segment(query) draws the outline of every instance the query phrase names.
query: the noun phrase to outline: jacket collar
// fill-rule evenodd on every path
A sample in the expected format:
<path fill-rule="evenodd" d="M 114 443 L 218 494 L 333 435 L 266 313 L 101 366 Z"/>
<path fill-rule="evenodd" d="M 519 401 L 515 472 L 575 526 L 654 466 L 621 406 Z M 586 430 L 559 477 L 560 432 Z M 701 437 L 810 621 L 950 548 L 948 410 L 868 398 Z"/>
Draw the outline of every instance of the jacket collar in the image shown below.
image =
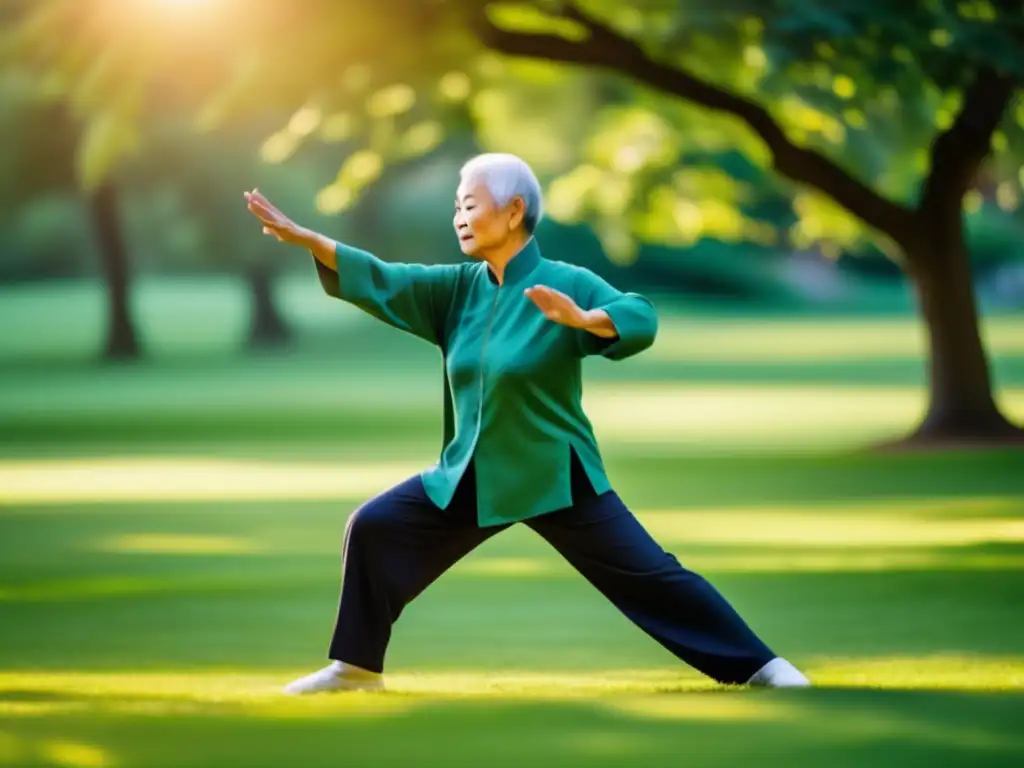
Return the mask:
<path fill-rule="evenodd" d="M 504 274 L 504 285 L 516 284 L 524 280 L 538 265 L 541 259 L 541 253 L 535 237 L 531 237 L 522 249 L 506 264 Z M 491 283 L 497 285 L 497 280 L 489 265 L 485 264 L 486 274 Z"/>

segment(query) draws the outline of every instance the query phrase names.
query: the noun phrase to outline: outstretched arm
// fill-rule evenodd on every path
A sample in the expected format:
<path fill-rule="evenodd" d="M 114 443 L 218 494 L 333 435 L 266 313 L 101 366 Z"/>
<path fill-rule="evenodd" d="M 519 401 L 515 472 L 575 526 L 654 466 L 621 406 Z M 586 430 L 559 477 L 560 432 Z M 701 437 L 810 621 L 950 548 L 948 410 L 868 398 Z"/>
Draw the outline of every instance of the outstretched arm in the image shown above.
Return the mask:
<path fill-rule="evenodd" d="M 456 289 L 460 270 L 456 265 L 430 265 L 387 263 L 366 251 L 339 243 L 329 237 L 297 225 L 285 216 L 262 195 L 255 190 L 246 194 L 248 209 L 262 221 L 264 233 L 275 236 L 280 240 L 308 249 L 314 257 L 319 278 L 324 289 L 331 296 L 347 301 L 386 323 L 436 344 L 443 342 L 445 320 Z"/>

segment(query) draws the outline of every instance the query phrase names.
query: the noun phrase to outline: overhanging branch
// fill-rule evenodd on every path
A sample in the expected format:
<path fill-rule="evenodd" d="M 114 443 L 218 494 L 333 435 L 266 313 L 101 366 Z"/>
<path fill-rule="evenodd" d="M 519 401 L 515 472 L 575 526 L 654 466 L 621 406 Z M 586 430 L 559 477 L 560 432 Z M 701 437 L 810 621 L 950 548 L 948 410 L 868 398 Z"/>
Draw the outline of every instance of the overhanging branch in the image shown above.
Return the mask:
<path fill-rule="evenodd" d="M 959 211 L 963 196 L 973 183 L 980 168 L 990 150 L 992 137 L 1002 119 L 1016 87 L 1014 78 L 983 68 L 966 91 L 959 111 L 950 127 L 936 136 L 931 147 L 929 172 L 925 182 L 920 210 L 927 213 L 936 212 L 944 205 L 953 206 Z"/>
<path fill-rule="evenodd" d="M 821 191 L 869 226 L 899 241 L 904 241 L 912 225 L 912 211 L 881 196 L 819 152 L 798 146 L 787 138 L 782 128 L 762 106 L 705 81 L 681 69 L 652 60 L 639 45 L 570 4 L 562 11 L 562 16 L 585 27 L 589 34 L 583 41 L 572 41 L 559 35 L 510 31 L 497 26 L 486 16 L 485 3 L 481 3 L 474 19 L 476 34 L 487 47 L 507 55 L 548 60 L 563 63 L 598 67 L 625 75 L 661 91 L 714 111 L 730 114 L 744 121 L 766 144 L 771 154 L 774 169 L 783 176 Z"/>

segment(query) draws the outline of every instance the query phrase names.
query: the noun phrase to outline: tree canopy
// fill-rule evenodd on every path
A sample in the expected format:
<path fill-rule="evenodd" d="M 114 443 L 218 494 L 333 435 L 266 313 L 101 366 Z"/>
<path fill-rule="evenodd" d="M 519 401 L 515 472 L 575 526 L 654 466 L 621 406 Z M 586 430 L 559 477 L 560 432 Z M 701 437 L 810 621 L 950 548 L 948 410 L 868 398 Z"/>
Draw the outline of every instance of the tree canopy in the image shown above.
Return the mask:
<path fill-rule="evenodd" d="M 343 212 L 393 162 L 424 154 L 439 145 L 447 129 L 473 121 L 481 146 L 524 154 L 550 182 L 549 207 L 555 219 L 591 223 L 611 258 L 629 262 L 639 239 L 688 244 L 702 237 L 770 242 L 780 235 L 755 212 L 788 205 L 793 223 L 780 236 L 790 245 L 835 253 L 870 238 L 899 264 L 914 284 L 929 334 L 931 371 L 930 411 L 920 431 L 961 439 L 967 434 L 1019 438 L 996 408 L 974 300 L 964 215 L 989 196 L 1000 208 L 1015 209 L 1021 197 L 1022 108 L 1017 97 L 1024 77 L 1024 13 L 1014 0 L 641 0 L 627 5 L 609 0 L 490 2 L 483 0 L 261 0 L 212 0 L 189 4 L 157 0 L 41 0 L 13 4 L 0 38 L 0 58 L 33 78 L 41 94 L 66 106 L 83 126 L 76 171 L 83 188 L 94 191 L 122 158 L 143 144 L 148 122 L 186 110 L 205 129 L 279 113 L 281 127 L 262 146 L 264 160 L 283 163 L 310 139 L 348 142 L 341 166 L 316 199 L 321 212 Z"/>
<path fill-rule="evenodd" d="M 907 211 L 919 201 L 942 158 L 928 149 L 937 135 L 976 136 L 974 153 L 957 152 L 964 191 L 971 187 L 990 135 L 1000 203 L 1013 209 L 1020 197 L 1023 106 L 1002 110 L 1024 71 L 1024 17 L 1014 2 L 913 0 L 895 4 L 882 0 L 672 0 L 488 3 L 477 0 L 381 0 L 373 4 L 319 0 L 210 0 L 200 3 L 45 0 L 24 5 L 0 44 L 5 59 L 36 75 L 41 94 L 66 101 L 85 127 L 78 155 L 78 177 L 88 189 L 145 139 L 141 126 L 175 109 L 188 108 L 202 129 L 275 113 L 283 116 L 261 151 L 267 162 L 285 162 L 304 141 L 347 142 L 352 149 L 317 201 L 323 212 L 341 212 L 380 175 L 385 164 L 434 150 L 448 129 L 472 117 L 482 147 L 520 152 L 550 181 L 549 208 L 555 219 L 592 223 L 610 254 L 628 261 L 638 239 L 685 245 L 702 236 L 772 242 L 778 235 L 743 207 L 774 192 L 793 201 L 793 244 L 835 251 L 871 236 L 893 253 L 887 238 L 907 226 Z M 737 155 L 753 168 L 773 169 L 797 186 L 724 170 L 723 158 Z M 969 194 L 965 205 L 976 210 L 981 198 Z M 632 78 L 608 78 L 602 69 Z"/>

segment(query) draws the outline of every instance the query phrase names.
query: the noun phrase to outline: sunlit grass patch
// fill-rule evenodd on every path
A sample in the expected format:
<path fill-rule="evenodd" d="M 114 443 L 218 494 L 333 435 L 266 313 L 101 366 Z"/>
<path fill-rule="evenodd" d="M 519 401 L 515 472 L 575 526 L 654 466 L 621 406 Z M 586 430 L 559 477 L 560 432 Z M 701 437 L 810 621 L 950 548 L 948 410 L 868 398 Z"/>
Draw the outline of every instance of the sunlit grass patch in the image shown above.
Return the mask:
<path fill-rule="evenodd" d="M 921 359 L 926 352 L 925 328 L 918 319 L 910 317 L 844 319 L 840 318 L 778 319 L 761 318 L 754 322 L 748 319 L 715 318 L 711 320 L 669 317 L 663 322 L 659 337 L 649 354 L 655 359 L 701 362 L 829 362 L 864 359 L 897 358 Z M 983 318 L 982 331 L 991 355 L 1024 355 L 1024 318 L 1004 316 Z"/>
<path fill-rule="evenodd" d="M 978 516 L 962 519 L 948 515 L 932 517 L 926 515 L 927 501 L 904 506 L 890 500 L 867 503 L 822 504 L 797 510 L 772 506 L 708 510 L 661 510 L 642 515 L 646 527 L 656 538 L 673 543 L 727 544 L 784 547 L 827 547 L 831 548 L 968 546 L 994 542 L 1024 543 L 1024 502 L 1006 499 L 1005 503 L 1020 509 L 1023 518 Z"/>
<path fill-rule="evenodd" d="M 1024 567 L 1024 551 L 972 551 L 988 544 L 1024 545 L 1024 501 L 1009 496 L 985 497 L 854 500 L 781 505 L 733 506 L 710 509 L 636 509 L 639 518 L 652 535 L 671 550 L 684 554 L 689 567 L 718 571 L 843 571 L 923 568 L 1014 569 Z M 79 543 L 78 549 L 116 554 L 263 556 L 284 555 L 337 555 L 345 511 L 329 522 L 297 527 L 285 522 L 265 522 L 232 535 L 173 529 L 154 531 L 148 521 L 144 532 L 128 531 Z M 493 549 L 490 543 L 460 562 L 452 573 L 459 577 L 548 578 L 574 574 L 549 548 L 539 545 L 534 534 L 520 528 L 502 535 L 501 542 L 513 541 L 529 548 Z"/>
<path fill-rule="evenodd" d="M 925 413 L 926 393 L 922 388 L 899 386 L 809 386 L 782 384 L 741 384 L 728 382 L 702 386 L 668 383 L 627 383 L 593 382 L 586 386 L 584 401 L 600 440 L 648 443 L 670 442 L 676 445 L 706 450 L 728 448 L 781 448 L 787 450 L 849 446 L 880 439 L 908 430 Z M 1024 388 L 1003 388 L 999 394 L 1002 405 L 1013 418 L 1024 419 Z"/>
<path fill-rule="evenodd" d="M 260 547 L 250 539 L 238 537 L 193 535 L 166 533 L 152 533 L 150 534 L 128 534 L 111 538 L 100 543 L 97 548 L 101 551 L 120 553 L 161 554 L 204 554 L 231 555 L 256 553 L 261 551 Z"/>
<path fill-rule="evenodd" d="M 70 768 L 106 768 L 117 764 L 110 753 L 95 745 L 65 740 L 44 741 L 40 746 L 40 751 L 43 757 L 53 764 Z"/>
<path fill-rule="evenodd" d="M 411 462 L 281 462 L 192 457 L 109 458 L 33 460 L 0 460 L 0 505 L 148 501 L 307 500 L 346 498 L 361 498 L 375 494 L 423 469 L 422 464 Z"/>
<path fill-rule="evenodd" d="M 457 669 L 426 674 L 399 672 L 388 677 L 388 690 L 383 693 L 350 693 L 311 697 L 285 696 L 280 689 L 291 679 L 311 670 L 295 670 L 277 673 L 204 672 L 156 673 L 149 672 L 81 673 L 0 672 L 0 716 L 36 717 L 85 710 L 117 711 L 159 715 L 205 708 L 212 710 L 242 710 L 253 716 L 279 717 L 291 715 L 306 717 L 320 713 L 372 715 L 397 714 L 425 700 L 450 700 L 474 698 L 532 701 L 555 701 L 631 693 L 651 693 L 668 690 L 705 690 L 716 686 L 686 670 L 613 670 L 601 675 L 570 672 L 475 672 Z"/>
<path fill-rule="evenodd" d="M 711 553 L 668 547 L 679 555 L 684 566 L 700 573 L 727 574 L 760 573 L 863 573 L 893 571 L 991 571 L 1024 570 L 1024 554 L 964 554 L 946 549 L 932 550 L 895 550 L 888 548 L 870 548 L 858 551 L 825 548 L 800 551 L 756 548 Z M 522 578 L 575 580 L 580 576 L 563 561 L 554 556 L 529 558 L 478 557 L 461 562 L 449 573 L 448 578 L 463 579 L 496 578 Z"/>
<path fill-rule="evenodd" d="M 21 766 L 43 764 L 60 768 L 114 768 L 120 763 L 111 752 L 94 744 L 60 738 L 29 739 L 0 731 L 0 765 Z"/>
<path fill-rule="evenodd" d="M 397 671 L 387 677 L 388 690 L 382 693 L 347 693 L 309 697 L 291 697 L 280 692 L 285 683 L 309 669 L 247 674 L 238 671 L 210 672 L 112 672 L 108 673 L 12 671 L 0 672 L 0 715 L 30 717 L 84 709 L 122 711 L 156 715 L 200 707 L 216 711 L 243 711 L 254 716 L 315 716 L 318 712 L 372 715 L 397 714 L 422 702 L 476 698 L 487 700 L 564 701 L 595 698 L 605 700 L 607 706 L 650 709 L 653 715 L 727 718 L 753 716 L 760 700 L 731 697 L 663 698 L 668 695 L 706 692 L 724 688 L 683 665 L 658 669 L 612 669 L 599 673 L 524 670 L 492 671 L 451 670 L 422 673 Z M 864 688 L 898 690 L 1024 691 L 1024 658 L 941 656 L 925 657 L 810 659 L 804 667 L 819 688 Z"/>
<path fill-rule="evenodd" d="M 727 554 L 683 553 L 684 565 L 695 571 L 719 574 L 732 573 L 857 573 L 909 571 L 993 571 L 1024 570 L 1024 555 L 1000 554 L 985 555 L 969 554 L 939 550 L 927 551 L 894 551 L 890 549 L 862 551 L 826 550 L 819 551 L 785 552 L 744 551 Z"/>
<path fill-rule="evenodd" d="M 388 688 L 391 693 L 447 698 L 477 697 L 525 700 L 563 700 L 601 696 L 612 696 L 670 691 L 695 691 L 713 689 L 717 684 L 684 667 L 674 669 L 607 670 L 601 673 L 515 670 L 479 672 L 454 669 L 442 672 L 420 673 L 400 673 L 388 676 Z"/>
<path fill-rule="evenodd" d="M 707 691 L 724 687 L 681 664 L 675 667 L 637 670 L 608 670 L 600 673 L 511 671 L 505 672 L 468 672 L 455 669 L 427 674 L 396 674 L 388 677 L 390 692 L 445 697 L 472 696 L 533 699 L 624 696 Z M 804 665 L 816 685 L 823 687 L 899 689 L 905 690 L 924 689 L 1009 691 L 1024 691 L 1024 657 L 973 657 L 936 655 L 927 657 L 811 659 Z"/>
<path fill-rule="evenodd" d="M 925 747 L 928 765 L 939 765 L 949 748 L 977 763 L 1024 748 L 1024 736 L 1014 724 L 1014 710 L 1023 699 L 1022 658 L 948 657 L 805 659 L 801 663 L 820 687 L 811 690 L 771 691 L 718 686 L 680 664 L 656 670 L 610 669 L 594 673 L 518 670 L 487 672 L 456 668 L 428 673 L 400 672 L 389 677 L 389 692 L 290 697 L 279 692 L 283 684 L 309 668 L 247 674 L 235 670 L 163 672 L 131 671 L 96 673 L 14 671 L 0 674 L 0 762 L 55 765 L 134 765 L 167 764 L 169 744 L 182 765 L 313 765 L 330 753 L 332 764 L 402 764 L 587 765 L 612 759 L 630 765 L 665 765 L 676 759 L 681 739 L 692 756 L 717 755 L 729 765 L 764 757 L 772 765 L 858 764 L 867 755 L 878 765 L 903 765 Z M 893 745 L 906 742 L 910 748 L 892 753 Z M 55 762 L 58 748 L 69 762 Z"/>
<path fill-rule="evenodd" d="M 850 688 L 868 688 L 903 690 L 1013 691 L 1024 691 L 1024 657 L 972 657 L 940 654 L 926 657 L 901 657 L 826 659 L 815 660 L 810 665 L 815 683 L 825 687 Z"/>

